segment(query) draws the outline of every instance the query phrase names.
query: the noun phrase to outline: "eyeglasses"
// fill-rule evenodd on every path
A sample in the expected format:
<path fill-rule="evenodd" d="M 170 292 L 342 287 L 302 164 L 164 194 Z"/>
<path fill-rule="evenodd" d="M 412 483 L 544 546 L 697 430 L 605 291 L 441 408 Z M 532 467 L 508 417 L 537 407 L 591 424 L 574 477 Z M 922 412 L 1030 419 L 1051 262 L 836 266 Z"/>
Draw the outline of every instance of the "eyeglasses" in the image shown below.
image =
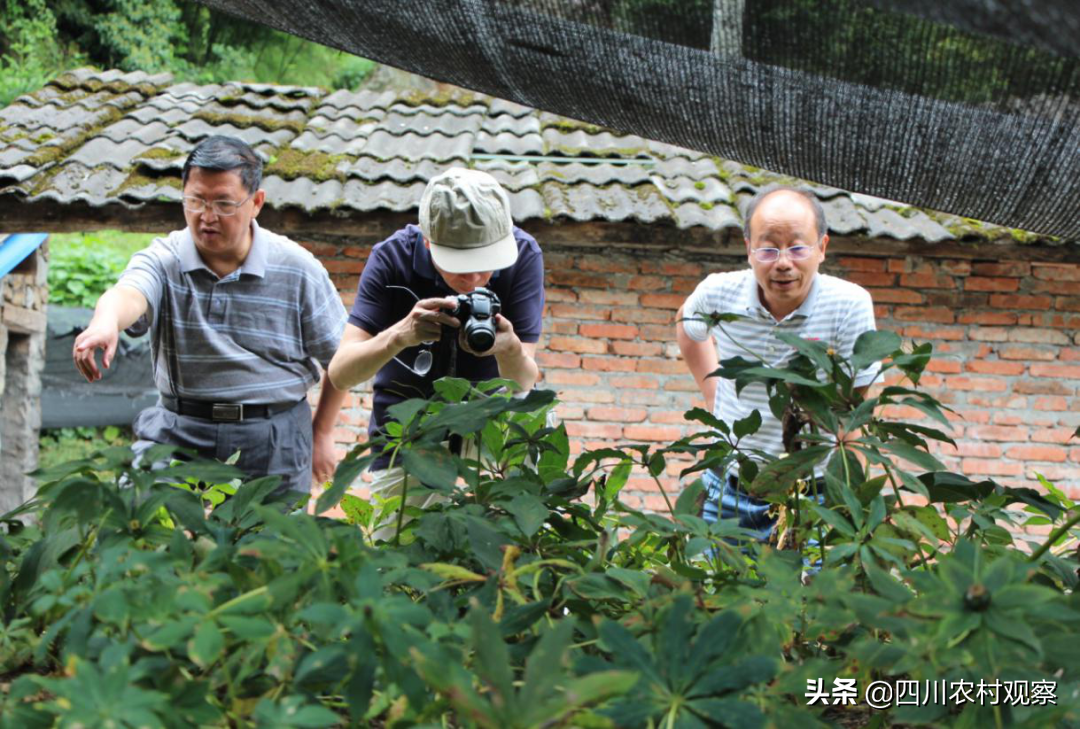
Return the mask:
<path fill-rule="evenodd" d="M 201 215 L 209 207 L 218 217 L 226 217 L 235 215 L 240 207 L 253 197 L 254 193 L 250 193 L 244 200 L 237 202 L 226 200 L 220 200 L 208 201 L 198 197 L 192 196 L 182 196 L 184 210 Z"/>
<path fill-rule="evenodd" d="M 789 248 L 783 249 L 772 247 L 766 247 L 754 249 L 751 252 L 755 259 L 764 263 L 769 263 L 777 261 L 780 257 L 782 253 L 786 253 L 790 260 L 795 261 L 807 260 L 812 254 L 817 246 L 797 245 Z"/>
<path fill-rule="evenodd" d="M 429 348 L 433 342 L 424 342 L 418 346 L 423 347 L 416 353 L 412 367 L 394 355 L 392 359 L 403 367 L 419 377 L 424 377 L 430 372 L 433 362 L 433 355 Z M 420 301 L 420 297 L 408 287 L 388 284 L 384 288 L 404 290 L 409 293 L 418 301 Z"/>

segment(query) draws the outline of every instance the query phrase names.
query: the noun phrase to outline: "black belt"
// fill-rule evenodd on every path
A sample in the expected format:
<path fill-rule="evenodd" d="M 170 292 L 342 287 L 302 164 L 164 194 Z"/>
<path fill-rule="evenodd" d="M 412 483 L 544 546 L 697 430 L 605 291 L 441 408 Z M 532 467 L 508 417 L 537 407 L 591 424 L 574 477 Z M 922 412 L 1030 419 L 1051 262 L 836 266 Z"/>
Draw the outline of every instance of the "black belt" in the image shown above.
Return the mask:
<path fill-rule="evenodd" d="M 167 409 L 178 414 L 205 419 L 217 422 L 237 422 L 254 419 L 264 419 L 293 408 L 299 401 L 284 403 L 260 404 L 225 403 L 175 398 L 161 395 L 162 405 Z"/>

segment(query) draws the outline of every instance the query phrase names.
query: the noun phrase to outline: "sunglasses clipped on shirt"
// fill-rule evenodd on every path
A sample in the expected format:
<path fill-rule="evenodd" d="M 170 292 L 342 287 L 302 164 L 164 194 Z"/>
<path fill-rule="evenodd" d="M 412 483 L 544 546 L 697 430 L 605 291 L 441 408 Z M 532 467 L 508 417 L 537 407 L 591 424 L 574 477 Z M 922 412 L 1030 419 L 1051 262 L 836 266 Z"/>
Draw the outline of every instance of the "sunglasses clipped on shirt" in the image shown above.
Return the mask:
<path fill-rule="evenodd" d="M 789 248 L 783 249 L 772 247 L 766 247 L 754 249 L 751 252 L 755 259 L 763 263 L 769 263 L 777 261 L 783 252 L 793 261 L 799 261 L 808 259 L 812 254 L 817 246 L 801 245 L 797 245 Z"/>
<path fill-rule="evenodd" d="M 254 193 L 250 193 L 244 200 L 238 202 L 227 200 L 220 200 L 208 201 L 198 197 L 192 196 L 182 196 L 184 210 L 201 215 L 209 207 L 218 217 L 226 217 L 235 215 L 240 207 L 253 197 Z"/>

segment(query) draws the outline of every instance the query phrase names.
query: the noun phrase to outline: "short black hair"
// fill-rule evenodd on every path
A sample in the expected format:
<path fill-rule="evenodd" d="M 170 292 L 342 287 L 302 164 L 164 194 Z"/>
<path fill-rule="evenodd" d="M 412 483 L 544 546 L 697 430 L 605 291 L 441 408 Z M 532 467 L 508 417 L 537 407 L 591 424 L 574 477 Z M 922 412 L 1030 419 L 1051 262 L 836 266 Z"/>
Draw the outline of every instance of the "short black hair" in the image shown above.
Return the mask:
<path fill-rule="evenodd" d="M 194 148 L 185 162 L 182 172 L 182 183 L 185 187 L 191 168 L 196 167 L 202 169 L 217 171 L 237 171 L 245 189 L 250 193 L 257 191 L 261 184 L 263 168 L 262 160 L 252 147 L 238 138 L 221 135 L 213 135 L 202 140 Z"/>
<path fill-rule="evenodd" d="M 818 239 L 821 240 L 827 232 L 827 223 L 824 210 L 817 197 L 811 192 L 790 186 L 778 185 L 771 185 L 758 191 L 746 206 L 744 214 L 744 238 L 749 241 L 751 237 L 751 220 L 758 206 L 766 197 L 779 192 L 790 192 L 800 196 L 806 200 L 814 213 Z"/>

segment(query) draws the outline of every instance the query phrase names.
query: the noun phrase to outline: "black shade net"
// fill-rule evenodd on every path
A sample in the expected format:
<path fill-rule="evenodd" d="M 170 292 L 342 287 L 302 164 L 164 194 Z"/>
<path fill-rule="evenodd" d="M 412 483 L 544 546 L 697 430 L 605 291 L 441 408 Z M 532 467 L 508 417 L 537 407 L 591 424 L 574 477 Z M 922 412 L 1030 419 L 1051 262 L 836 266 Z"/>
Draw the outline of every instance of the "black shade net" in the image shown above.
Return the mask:
<path fill-rule="evenodd" d="M 831 186 L 1028 230 L 1080 240 L 1080 0 L 637 0 L 199 0 L 209 6 L 408 71 L 601 126 L 686 147 Z"/>

